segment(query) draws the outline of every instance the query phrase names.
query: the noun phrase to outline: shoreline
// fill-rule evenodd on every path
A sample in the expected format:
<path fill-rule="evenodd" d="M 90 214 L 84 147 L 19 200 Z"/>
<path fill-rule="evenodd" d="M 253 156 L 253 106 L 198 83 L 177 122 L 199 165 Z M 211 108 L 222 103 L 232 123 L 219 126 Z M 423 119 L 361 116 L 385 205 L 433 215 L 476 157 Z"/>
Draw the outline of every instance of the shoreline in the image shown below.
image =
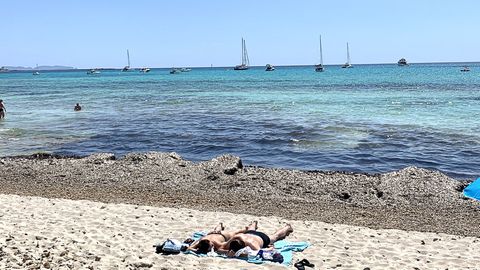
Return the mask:
<path fill-rule="evenodd" d="M 468 182 L 453 179 L 439 172 L 411 167 L 398 171 L 381 174 L 352 173 L 292 170 L 243 166 L 240 158 L 228 155 L 197 163 L 182 159 L 177 153 L 131 153 L 116 161 L 113 154 L 96 154 L 82 158 L 66 157 L 44 154 L 25 157 L 0 157 L 0 193 L 77 200 L 88 200 L 106 203 L 122 203 L 162 207 L 185 208 L 203 211 L 216 211 L 259 216 L 274 216 L 296 220 L 311 220 L 335 224 L 342 224 L 380 229 L 396 229 L 408 231 L 430 232 L 475 237 L 480 237 L 480 203 L 463 197 L 462 191 Z"/>

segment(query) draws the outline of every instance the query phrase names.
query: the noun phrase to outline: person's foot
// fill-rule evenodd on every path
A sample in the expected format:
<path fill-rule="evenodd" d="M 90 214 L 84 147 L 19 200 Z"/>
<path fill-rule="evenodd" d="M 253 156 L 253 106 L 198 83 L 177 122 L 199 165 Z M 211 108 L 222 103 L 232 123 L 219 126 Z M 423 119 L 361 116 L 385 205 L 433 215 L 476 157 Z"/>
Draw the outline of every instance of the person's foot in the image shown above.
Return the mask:
<path fill-rule="evenodd" d="M 221 222 L 214 228 L 214 232 L 217 233 L 219 233 L 225 229 L 225 228 L 222 222 Z"/>
<path fill-rule="evenodd" d="M 287 229 L 286 234 L 286 236 L 290 235 L 293 231 L 293 229 L 291 225 L 292 224 L 286 224 Z"/>
<path fill-rule="evenodd" d="M 258 221 L 254 220 L 256 221 L 252 221 L 246 228 L 247 232 L 248 230 L 252 230 L 256 231 L 258 228 L 257 223 L 258 225 Z"/>

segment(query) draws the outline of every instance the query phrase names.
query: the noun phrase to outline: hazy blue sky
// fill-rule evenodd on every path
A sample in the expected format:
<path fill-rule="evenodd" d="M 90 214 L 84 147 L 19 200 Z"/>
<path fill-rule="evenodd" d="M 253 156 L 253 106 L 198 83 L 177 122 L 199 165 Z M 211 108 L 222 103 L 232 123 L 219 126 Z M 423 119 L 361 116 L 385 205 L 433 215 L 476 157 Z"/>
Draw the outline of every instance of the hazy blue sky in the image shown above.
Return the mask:
<path fill-rule="evenodd" d="M 262 0 L 191 0 L 169 1 L 141 0 L 83 0 L 79 1 L 59 0 L 2 1 L 0 8 L 0 65 L 67 65 L 81 68 L 100 67 L 123 67 L 126 63 L 126 48 L 130 50 L 132 66 L 168 67 L 175 66 L 230 66 L 240 63 L 241 37 L 245 37 L 252 66 L 270 63 L 277 65 L 304 64 L 313 64 L 318 61 L 318 35 L 322 34 L 325 64 L 345 63 L 346 41 L 350 43 L 352 63 L 390 63 L 404 57 L 411 62 L 462 61 L 480 61 L 480 0 L 439 0 L 435 1 L 407 0 L 398 1 L 378 0 L 312 1 Z"/>

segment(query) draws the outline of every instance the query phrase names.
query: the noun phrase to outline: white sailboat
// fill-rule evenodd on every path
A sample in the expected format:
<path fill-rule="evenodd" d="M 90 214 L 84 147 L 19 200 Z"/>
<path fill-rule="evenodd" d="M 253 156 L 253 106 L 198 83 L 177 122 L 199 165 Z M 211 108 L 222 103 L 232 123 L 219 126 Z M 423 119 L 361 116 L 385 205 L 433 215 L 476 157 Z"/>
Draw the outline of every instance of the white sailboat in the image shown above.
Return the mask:
<path fill-rule="evenodd" d="M 128 65 L 123 68 L 122 71 L 125 72 L 129 71 L 130 69 L 130 60 L 129 55 L 129 51 L 127 48 L 127 57 Z"/>
<path fill-rule="evenodd" d="M 350 68 L 352 67 L 350 59 L 349 46 L 348 41 L 347 43 L 347 62 L 341 66 L 343 67 L 341 68 Z"/>
<path fill-rule="evenodd" d="M 249 69 L 249 60 L 247 51 L 246 46 L 245 40 L 244 40 L 242 36 L 242 61 L 241 65 L 238 65 L 234 67 L 234 70 L 245 70 Z"/>
<path fill-rule="evenodd" d="M 318 72 L 323 72 L 325 69 L 323 65 L 323 57 L 322 46 L 321 35 L 320 35 L 319 39 L 319 43 L 320 59 L 320 63 L 317 65 L 315 65 L 315 71 Z"/>
<path fill-rule="evenodd" d="M 41 74 L 37 71 L 38 69 L 38 64 L 36 64 L 35 71 L 31 74 L 35 75 L 39 75 Z"/>

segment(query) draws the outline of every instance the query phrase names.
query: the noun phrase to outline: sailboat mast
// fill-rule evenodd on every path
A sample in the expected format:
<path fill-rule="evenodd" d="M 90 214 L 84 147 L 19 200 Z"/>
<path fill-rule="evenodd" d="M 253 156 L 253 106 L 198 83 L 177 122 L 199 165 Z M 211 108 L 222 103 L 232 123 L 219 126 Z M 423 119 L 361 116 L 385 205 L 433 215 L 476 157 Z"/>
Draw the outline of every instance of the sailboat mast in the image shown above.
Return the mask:
<path fill-rule="evenodd" d="M 130 67 L 130 62 L 129 51 L 127 48 L 127 55 L 128 67 Z"/>
<path fill-rule="evenodd" d="M 349 48 L 349 44 L 347 41 L 347 64 L 350 64 L 350 57 Z"/>
<path fill-rule="evenodd" d="M 320 43 L 319 41 L 320 51 L 320 63 L 323 67 L 323 59 L 322 44 L 321 35 L 320 35 L 319 39 Z"/>
<path fill-rule="evenodd" d="M 245 61 L 245 65 L 248 66 L 249 66 L 249 59 L 247 50 L 245 40 L 244 41 L 244 49 Z"/>
<path fill-rule="evenodd" d="M 245 62 L 244 47 L 244 40 L 242 36 L 242 58 L 241 63 L 243 66 Z"/>

